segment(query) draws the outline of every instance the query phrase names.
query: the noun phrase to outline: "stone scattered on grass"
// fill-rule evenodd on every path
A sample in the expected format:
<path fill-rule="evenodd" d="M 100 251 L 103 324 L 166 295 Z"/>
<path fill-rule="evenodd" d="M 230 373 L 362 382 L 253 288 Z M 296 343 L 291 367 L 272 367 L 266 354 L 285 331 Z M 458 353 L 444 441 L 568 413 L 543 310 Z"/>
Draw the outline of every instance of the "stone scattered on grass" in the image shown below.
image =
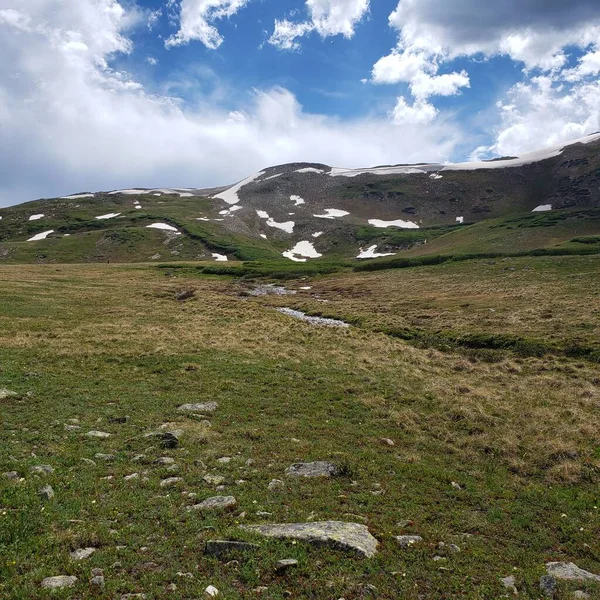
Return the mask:
<path fill-rule="evenodd" d="M 77 425 L 67 424 L 65 424 L 64 427 L 65 431 L 77 431 L 81 430 L 81 427 Z"/>
<path fill-rule="evenodd" d="M 383 443 L 388 446 L 393 447 L 395 446 L 395 442 L 392 440 L 388 438 L 383 438 L 381 439 L 382 443 Z"/>
<path fill-rule="evenodd" d="M 218 407 L 218 402 L 211 401 L 206 403 L 186 404 L 179 406 L 177 410 L 181 412 L 190 412 L 195 413 L 212 412 L 216 411 Z"/>
<path fill-rule="evenodd" d="M 38 495 L 43 498 L 41 499 L 49 500 L 53 499 L 55 495 L 53 488 L 49 485 L 45 485 L 38 491 Z"/>
<path fill-rule="evenodd" d="M 66 576 L 56 576 L 45 578 L 41 583 L 41 587 L 48 589 L 54 589 L 69 588 L 74 586 L 77 581 L 77 577 L 73 576 Z"/>
<path fill-rule="evenodd" d="M 90 581 L 90 585 L 103 588 L 105 585 L 105 580 L 104 576 L 98 575 L 97 576 L 93 576 Z"/>
<path fill-rule="evenodd" d="M 559 562 L 551 562 L 546 564 L 547 575 L 553 577 L 558 580 L 583 581 L 591 581 L 600 582 L 600 576 L 584 570 L 573 563 Z"/>
<path fill-rule="evenodd" d="M 154 462 L 155 465 L 168 465 L 173 464 L 175 463 L 175 459 L 171 457 L 161 457 L 157 459 Z"/>
<path fill-rule="evenodd" d="M 583 600 L 588 600 L 592 597 L 588 593 L 582 590 L 577 590 L 573 592 L 572 597 L 576 599 Z"/>
<path fill-rule="evenodd" d="M 20 478 L 18 472 L 14 471 L 9 471 L 11 472 L 6 472 L 2 474 L 3 478 L 10 480 L 17 480 Z"/>
<path fill-rule="evenodd" d="M 20 395 L 19 394 L 11 390 L 4 388 L 0 388 L 0 400 L 4 400 L 4 399 L 17 397 Z"/>
<path fill-rule="evenodd" d="M 84 548 L 78 549 L 70 553 L 71 559 L 79 561 L 84 560 L 90 557 L 96 550 L 96 549 L 92 547 L 87 547 L 89 548 Z"/>
<path fill-rule="evenodd" d="M 140 478 L 140 474 L 136 472 L 126 476 L 124 476 L 124 480 L 127 481 L 135 480 Z"/>
<path fill-rule="evenodd" d="M 217 458 L 217 463 L 223 464 L 227 464 L 231 462 L 233 458 L 229 457 L 222 457 L 218 459 Z"/>
<path fill-rule="evenodd" d="M 298 565 L 298 561 L 295 559 L 283 559 L 276 562 L 276 570 L 279 571 L 284 571 L 290 568 L 295 567 Z"/>
<path fill-rule="evenodd" d="M 101 439 L 106 439 L 112 436 L 111 435 L 111 434 L 106 432 L 98 431 L 90 431 L 86 433 L 86 437 Z"/>
<path fill-rule="evenodd" d="M 268 485 L 268 490 L 271 491 L 275 491 L 283 489 L 285 487 L 285 483 L 282 481 L 277 479 L 273 479 Z"/>
<path fill-rule="evenodd" d="M 401 548 L 406 549 L 411 547 L 423 541 L 423 539 L 421 536 L 413 535 L 404 535 L 400 536 L 396 536 L 395 538 Z"/>
<path fill-rule="evenodd" d="M 378 542 L 371 534 L 366 526 L 361 524 L 333 521 L 325 521 L 323 522 L 279 524 L 241 526 L 243 530 L 278 539 L 296 539 L 319 545 L 328 545 L 343 550 L 356 552 L 363 557 L 370 558 L 374 556 L 377 550 Z"/>
<path fill-rule="evenodd" d="M 183 481 L 184 480 L 180 477 L 173 477 L 162 480 L 160 483 L 160 488 L 170 487 L 174 486 Z"/>
<path fill-rule="evenodd" d="M 48 475 L 54 473 L 54 468 L 49 465 L 37 465 L 30 468 L 30 472 L 34 474 Z"/>
<path fill-rule="evenodd" d="M 555 594 L 557 585 L 556 580 L 553 576 L 545 575 L 540 578 L 539 585 L 540 590 L 543 595 L 549 598 L 553 598 Z"/>
<path fill-rule="evenodd" d="M 94 460 L 84 457 L 79 460 L 85 464 L 92 466 L 96 466 L 96 462 Z"/>
<path fill-rule="evenodd" d="M 337 467 L 331 463 L 323 461 L 315 461 L 317 462 L 303 463 L 296 463 L 287 468 L 285 472 L 287 476 L 306 477 L 331 477 L 337 474 Z"/>
<path fill-rule="evenodd" d="M 160 431 L 158 432 L 152 432 L 147 434 L 143 437 L 155 439 L 163 448 L 172 449 L 177 448 L 180 443 L 180 433 L 176 431 Z"/>
<path fill-rule="evenodd" d="M 211 585 L 209 585 L 205 590 L 205 594 L 210 597 L 215 597 L 219 595 L 219 590 L 215 587 Z"/>
<path fill-rule="evenodd" d="M 500 580 L 502 584 L 507 590 L 515 595 L 518 595 L 518 591 L 516 587 L 516 582 L 515 577 L 511 575 Z"/>
<path fill-rule="evenodd" d="M 207 483 L 211 485 L 220 485 L 224 483 L 226 479 L 225 476 L 208 474 L 203 477 L 203 480 Z"/>
<path fill-rule="evenodd" d="M 114 460 L 115 456 L 111 454 L 97 453 L 96 453 L 94 457 L 99 460 L 111 461 Z"/>
<path fill-rule="evenodd" d="M 258 545 L 245 542 L 224 540 L 211 540 L 206 542 L 204 553 L 208 556 L 212 556 L 220 558 L 224 556 L 228 556 L 236 553 L 253 552 L 258 549 Z"/>
<path fill-rule="evenodd" d="M 201 511 L 225 511 L 233 509 L 237 504 L 236 498 L 232 496 L 214 496 L 206 499 L 200 503 L 190 507 L 194 510 Z"/>

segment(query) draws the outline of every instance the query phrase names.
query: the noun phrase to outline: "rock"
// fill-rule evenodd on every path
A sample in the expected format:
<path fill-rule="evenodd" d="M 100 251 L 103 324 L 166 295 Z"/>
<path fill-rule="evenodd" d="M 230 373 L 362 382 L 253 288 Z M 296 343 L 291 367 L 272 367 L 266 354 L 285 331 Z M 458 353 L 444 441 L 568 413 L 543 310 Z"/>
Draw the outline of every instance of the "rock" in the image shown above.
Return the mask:
<path fill-rule="evenodd" d="M 234 508 L 237 504 L 237 500 L 232 496 L 214 496 L 206 499 L 200 503 L 192 507 L 193 510 L 204 511 L 225 511 Z"/>
<path fill-rule="evenodd" d="M 224 483 L 226 479 L 224 476 L 218 475 L 213 475 L 209 474 L 205 476 L 204 475 L 203 480 L 207 483 L 213 485 L 220 485 Z"/>
<path fill-rule="evenodd" d="M 249 552 L 254 552 L 258 549 L 258 545 L 245 542 L 222 540 L 212 540 L 206 542 L 204 553 L 208 556 L 213 556 L 218 558 L 231 556 L 231 554 Z"/>
<path fill-rule="evenodd" d="M 54 589 L 69 588 L 74 586 L 77 581 L 77 577 L 73 576 L 56 576 L 45 578 L 41 583 L 41 587 L 48 589 Z"/>
<path fill-rule="evenodd" d="M 167 465 L 174 464 L 176 460 L 171 457 L 161 457 L 157 459 L 156 459 L 153 464 L 158 465 Z"/>
<path fill-rule="evenodd" d="M 115 456 L 111 454 L 97 453 L 93 456 L 98 460 L 111 461 L 115 459 Z"/>
<path fill-rule="evenodd" d="M 215 587 L 211 585 L 209 585 L 205 590 L 205 594 L 210 597 L 215 597 L 219 595 L 219 590 Z"/>
<path fill-rule="evenodd" d="M 287 468 L 285 472 L 287 476 L 306 477 L 330 477 L 337 474 L 337 467 L 329 462 L 317 461 L 318 462 L 304 463 L 296 463 Z"/>
<path fill-rule="evenodd" d="M 50 500 L 54 498 L 55 494 L 53 489 L 50 485 L 46 485 L 39 490 L 38 493 L 42 498 L 46 500 Z"/>
<path fill-rule="evenodd" d="M 186 404 L 179 406 L 177 410 L 181 412 L 201 412 L 212 412 L 216 411 L 218 407 L 218 402 L 211 401 L 206 403 Z"/>
<path fill-rule="evenodd" d="M 388 446 L 393 447 L 395 446 L 395 442 L 392 440 L 388 438 L 382 438 L 381 441 L 384 444 Z"/>
<path fill-rule="evenodd" d="M 87 458 L 82 458 L 79 460 L 85 464 L 92 466 L 96 466 L 96 462 L 94 460 Z"/>
<path fill-rule="evenodd" d="M 93 577 L 100 576 L 104 576 L 104 573 L 103 569 L 99 568 L 93 568 L 91 571 L 91 576 Z"/>
<path fill-rule="evenodd" d="M 130 419 L 130 415 L 124 415 L 126 416 L 109 417 L 108 419 L 109 423 L 118 424 L 123 424 L 127 423 Z"/>
<path fill-rule="evenodd" d="M 171 464 L 165 469 L 169 472 L 175 472 L 179 470 L 179 466 L 175 464 Z"/>
<path fill-rule="evenodd" d="M 276 562 L 276 570 L 279 571 L 284 571 L 292 567 L 296 567 L 298 565 L 298 561 L 295 559 L 283 559 Z"/>
<path fill-rule="evenodd" d="M 514 576 L 507 576 L 509 577 L 501 578 L 500 580 L 504 587 L 515 595 L 518 595 L 518 591 L 516 587 L 516 581 Z"/>
<path fill-rule="evenodd" d="M 90 585 L 96 586 L 99 587 L 104 587 L 105 585 L 105 580 L 104 576 L 93 576 L 90 581 Z"/>
<path fill-rule="evenodd" d="M 459 484 L 456 482 L 452 481 L 451 484 L 451 485 L 454 489 L 461 490 L 464 488 Z"/>
<path fill-rule="evenodd" d="M 274 491 L 284 489 L 285 485 L 283 481 L 277 479 L 273 479 L 268 485 L 268 490 L 270 491 Z"/>
<path fill-rule="evenodd" d="M 77 425 L 65 424 L 64 427 L 65 431 L 77 431 L 81 430 L 81 427 Z"/>
<path fill-rule="evenodd" d="M 233 458 L 229 457 L 222 457 L 218 459 L 217 458 L 217 463 L 223 464 L 227 464 L 231 462 Z"/>
<path fill-rule="evenodd" d="M 419 536 L 415 535 L 404 535 L 400 536 L 396 536 L 395 538 L 399 545 L 401 549 L 406 549 L 411 547 L 418 543 L 422 542 L 423 538 Z"/>
<path fill-rule="evenodd" d="M 280 539 L 294 539 L 306 541 L 310 543 L 327 545 L 344 550 L 353 551 L 364 557 L 370 558 L 374 556 L 377 550 L 378 542 L 370 533 L 367 527 L 362 524 L 333 521 L 326 521 L 322 522 L 279 524 L 240 526 L 246 531 L 254 532 L 265 536 Z"/>
<path fill-rule="evenodd" d="M 124 476 L 124 480 L 127 481 L 138 479 L 140 478 L 140 474 L 136 472 L 126 476 Z"/>
<path fill-rule="evenodd" d="M 98 431 L 90 431 L 86 433 L 86 437 L 101 439 L 106 439 L 112 436 L 111 435 L 111 434 L 106 432 Z"/>
<path fill-rule="evenodd" d="M 18 472 L 14 471 L 10 471 L 12 472 L 6 472 L 2 474 L 3 478 L 10 480 L 17 480 L 20 478 Z"/>
<path fill-rule="evenodd" d="M 587 600 L 591 598 L 591 597 L 587 592 L 580 590 L 576 590 L 578 591 L 573 592 L 572 597 L 575 598 L 583 600 Z"/>
<path fill-rule="evenodd" d="M 556 580 L 553 576 L 545 575 L 540 578 L 539 586 L 541 593 L 545 596 L 549 598 L 553 598 L 555 594 L 556 590 Z"/>
<path fill-rule="evenodd" d="M 173 449 L 178 447 L 180 443 L 180 433 L 175 431 L 162 431 L 158 432 L 153 432 L 145 435 L 144 437 L 149 438 L 155 439 L 164 448 Z"/>
<path fill-rule="evenodd" d="M 183 481 L 184 480 L 180 477 L 172 477 L 165 479 L 160 482 L 160 486 L 161 488 L 170 487 L 174 486 Z"/>
<path fill-rule="evenodd" d="M 19 396 L 19 394 L 11 390 L 4 388 L 0 388 L 0 400 L 3 400 L 9 398 L 14 398 Z"/>
<path fill-rule="evenodd" d="M 245 465 L 249 467 L 253 466 L 255 463 L 254 459 L 250 458 L 247 461 L 246 459 Z"/>
<path fill-rule="evenodd" d="M 553 577 L 558 580 L 585 581 L 591 581 L 600 582 L 600 576 L 581 569 L 573 563 L 556 562 L 546 563 L 547 575 Z"/>
<path fill-rule="evenodd" d="M 96 550 L 95 548 L 90 547 L 86 548 L 78 549 L 70 553 L 71 559 L 79 561 L 89 558 Z"/>
<path fill-rule="evenodd" d="M 34 474 L 38 474 L 47 475 L 54 473 L 54 470 L 52 466 L 48 465 L 36 465 L 38 466 L 33 466 L 30 468 L 30 472 Z"/>
<path fill-rule="evenodd" d="M 259 517 L 266 518 L 272 516 L 273 513 L 264 511 L 259 511 L 255 514 Z"/>

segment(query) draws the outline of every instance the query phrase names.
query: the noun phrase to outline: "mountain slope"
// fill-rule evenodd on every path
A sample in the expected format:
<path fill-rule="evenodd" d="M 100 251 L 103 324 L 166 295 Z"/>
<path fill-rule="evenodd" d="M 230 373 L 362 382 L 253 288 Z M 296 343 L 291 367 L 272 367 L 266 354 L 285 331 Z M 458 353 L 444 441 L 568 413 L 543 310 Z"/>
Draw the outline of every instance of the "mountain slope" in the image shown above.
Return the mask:
<path fill-rule="evenodd" d="M 503 252 L 541 248 L 568 243 L 572 238 L 600 235 L 600 133 L 565 146 L 512 159 L 475 163 L 383 166 L 369 169 L 346 170 L 321 164 L 297 163 L 270 167 L 230 187 L 201 189 L 175 188 L 149 190 L 142 188 L 110 192 L 82 193 L 58 199 L 44 199 L 0 210 L 0 260 L 7 262 L 42 262 L 184 260 L 251 260 L 264 259 L 304 261 L 375 258 L 379 255 L 482 252 Z"/>

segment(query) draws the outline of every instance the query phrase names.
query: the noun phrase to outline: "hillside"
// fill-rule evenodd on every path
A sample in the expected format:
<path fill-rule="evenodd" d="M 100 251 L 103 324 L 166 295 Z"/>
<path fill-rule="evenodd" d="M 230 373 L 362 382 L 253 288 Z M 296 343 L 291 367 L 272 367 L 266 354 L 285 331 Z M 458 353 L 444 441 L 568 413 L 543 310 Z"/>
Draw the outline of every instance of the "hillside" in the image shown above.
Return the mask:
<path fill-rule="evenodd" d="M 514 158 L 479 163 L 403 165 L 347 170 L 320 164 L 298 163 L 270 167 L 230 187 L 206 189 L 196 188 L 134 189 L 105 192 L 82 192 L 63 198 L 43 199 L 0 210 L 0 262 L 130 262 L 194 260 L 266 260 L 303 262 L 358 261 L 385 255 L 405 256 L 449 253 L 513 252 L 564 246 L 589 248 L 600 233 L 600 133 L 565 146 Z"/>

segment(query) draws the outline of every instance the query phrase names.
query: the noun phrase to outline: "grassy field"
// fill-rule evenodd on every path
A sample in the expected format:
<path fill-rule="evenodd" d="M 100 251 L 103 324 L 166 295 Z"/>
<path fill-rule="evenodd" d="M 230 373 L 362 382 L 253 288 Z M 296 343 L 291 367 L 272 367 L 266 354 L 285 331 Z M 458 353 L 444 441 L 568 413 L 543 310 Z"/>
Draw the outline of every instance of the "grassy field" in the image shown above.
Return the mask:
<path fill-rule="evenodd" d="M 317 598 L 496 599 L 508 594 L 499 579 L 513 574 L 521 598 L 540 598 L 539 580 L 548 561 L 568 561 L 600 574 L 599 470 L 600 466 L 600 367 L 592 355 L 570 357 L 569 347 L 598 348 L 600 256 L 473 261 L 373 273 L 346 272 L 288 281 L 293 296 L 248 297 L 249 282 L 187 269 L 173 270 L 145 265 L 0 265 L 0 386 L 18 394 L 0 400 L 0 472 L 17 471 L 19 480 L 0 479 L 0 597 L 8 600 L 46 598 L 119 598 L 124 594 L 145 593 L 147 598 L 191 599 L 205 597 L 204 588 L 213 584 L 224 598 Z M 364 560 L 339 550 L 261 538 L 240 530 L 239 524 L 300 522 L 336 520 L 364 523 L 380 543 L 376 557 Z M 289 464 L 310 460 L 328 460 L 342 467 L 332 479 L 298 480 L 283 475 Z M 258 551 L 223 561 L 204 555 L 205 542 L 216 538 L 256 542 Z M 473 348 L 450 343 L 470 335 L 490 340 L 502 334 L 541 344 L 542 351 L 529 355 L 519 346 Z M 274 311 L 279 305 L 342 318 L 354 324 L 348 329 L 314 327 Z M 229 513 L 209 515 L 185 509 L 215 495 L 234 495 L 238 505 Z M 208 423 L 178 413 L 180 404 L 211 401 L 220 404 Z M 166 450 L 145 434 L 163 427 L 182 430 L 180 447 Z M 77 575 L 76 587 L 51 594 L 39 586 L 46 576 Z M 599 599 L 600 589 L 589 583 L 560 584 L 555 598 L 566 599 L 577 589 Z M 393 537 L 419 534 L 423 542 L 403 550 Z M 68 553 L 89 546 L 97 549 L 88 560 L 74 562 Z M 104 569 L 105 588 L 89 585 L 93 568 Z M 287 558 L 298 559 L 297 568 L 277 573 L 275 562 Z M 37 491 L 48 483 L 56 492 L 53 500 L 41 500 Z M 208 474 L 225 477 L 222 491 L 203 479 Z M 55 472 L 45 475 L 29 472 L 35 465 L 51 465 Z M 112 434 L 107 440 L 86 437 L 92 429 Z M 158 457 L 173 457 L 175 467 L 153 463 Z M 196 293 L 183 303 L 175 296 L 186 289 Z M 166 477 L 181 477 L 173 487 L 159 486 Z M 284 480 L 283 489 L 268 490 L 272 479 Z M 396 336 L 406 331 L 418 333 L 408 342 Z M 97 453 L 114 455 L 112 461 L 96 457 Z"/>

